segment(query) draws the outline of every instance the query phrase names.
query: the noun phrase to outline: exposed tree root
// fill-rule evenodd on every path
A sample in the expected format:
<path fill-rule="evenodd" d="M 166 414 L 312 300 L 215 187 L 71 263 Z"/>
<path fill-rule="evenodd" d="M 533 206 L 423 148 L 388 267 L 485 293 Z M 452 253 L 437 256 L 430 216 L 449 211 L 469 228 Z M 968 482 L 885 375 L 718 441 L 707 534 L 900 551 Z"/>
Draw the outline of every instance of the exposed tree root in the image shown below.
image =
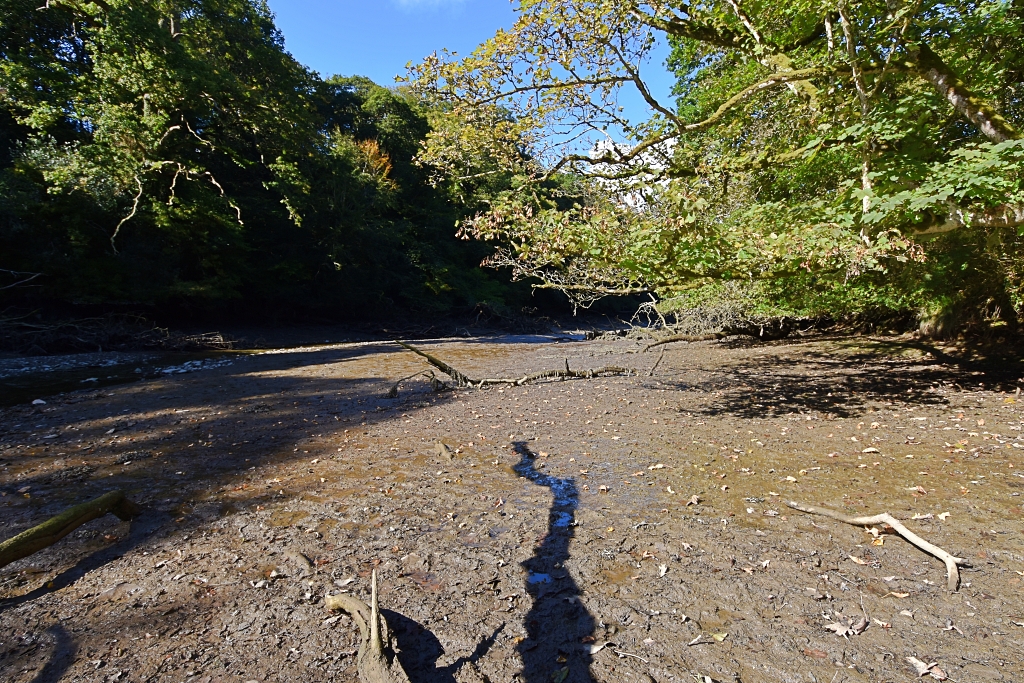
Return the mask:
<path fill-rule="evenodd" d="M 457 387 L 474 387 L 479 388 L 490 385 L 510 385 L 519 386 L 545 379 L 589 379 L 600 376 L 637 374 L 635 370 L 616 366 L 605 366 L 600 368 L 585 370 L 570 370 L 567 361 L 565 370 L 551 370 L 539 372 L 517 378 L 494 378 L 472 379 L 441 360 L 409 344 L 395 340 L 397 344 L 423 357 L 433 366 L 453 379 Z"/>
<path fill-rule="evenodd" d="M 112 513 L 123 520 L 130 520 L 140 512 L 140 507 L 126 499 L 123 491 L 118 490 L 106 494 L 89 502 L 75 506 L 37 526 L 27 530 L 0 544 L 0 568 L 32 554 L 55 543 L 80 526 L 107 513 Z"/>
<path fill-rule="evenodd" d="M 645 347 L 644 351 L 648 351 L 652 348 L 663 345 L 676 342 L 694 342 L 715 340 L 723 338 L 728 335 L 724 332 L 718 332 L 700 335 L 691 335 L 683 334 L 675 335 L 653 342 Z"/>
<path fill-rule="evenodd" d="M 377 575 L 375 569 L 372 574 L 371 595 L 371 603 L 370 607 L 356 598 L 343 594 L 325 596 L 326 607 L 331 610 L 341 610 L 350 614 L 358 626 L 362 637 L 362 643 L 357 655 L 357 668 L 359 677 L 362 683 L 409 683 L 409 678 L 399 662 L 393 648 L 393 637 L 386 620 L 379 612 L 377 592 Z"/>
<path fill-rule="evenodd" d="M 942 549 L 924 540 L 909 530 L 898 520 L 886 513 L 873 516 L 853 517 L 828 509 L 806 505 L 788 500 L 786 506 L 810 514 L 825 516 L 849 524 L 859 526 L 869 526 L 879 524 L 886 524 L 893 528 L 901 537 L 925 552 L 943 561 L 947 570 L 947 585 L 950 591 L 957 591 L 960 582 L 958 565 L 966 564 L 966 560 L 952 556 Z"/>

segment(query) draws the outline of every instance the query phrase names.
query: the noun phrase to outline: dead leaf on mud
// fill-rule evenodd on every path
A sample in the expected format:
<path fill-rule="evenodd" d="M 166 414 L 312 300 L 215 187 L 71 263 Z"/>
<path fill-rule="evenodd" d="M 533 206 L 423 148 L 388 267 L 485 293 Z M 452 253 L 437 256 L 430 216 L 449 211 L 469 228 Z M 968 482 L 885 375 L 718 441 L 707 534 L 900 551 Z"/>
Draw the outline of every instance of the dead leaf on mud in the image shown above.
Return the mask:
<path fill-rule="evenodd" d="M 848 639 L 852 635 L 858 635 L 864 632 L 867 628 L 869 624 L 868 620 L 863 616 L 856 619 L 845 617 L 840 614 L 836 614 L 836 621 L 830 624 L 824 625 L 824 629 L 833 631 L 837 636 L 841 636 Z"/>
<path fill-rule="evenodd" d="M 443 587 L 443 581 L 436 575 L 432 573 L 421 571 L 415 571 L 402 575 L 409 579 L 419 587 L 424 590 L 432 592 L 439 592 Z"/>
<path fill-rule="evenodd" d="M 850 559 L 856 564 L 864 566 L 870 564 L 870 562 L 861 558 L 855 557 L 857 556 L 849 555 Z"/>
<path fill-rule="evenodd" d="M 804 655 L 809 657 L 823 659 L 827 658 L 828 654 L 824 651 L 810 648 L 806 648 L 802 651 Z"/>
<path fill-rule="evenodd" d="M 700 498 L 696 495 L 694 495 L 687 501 L 686 506 L 694 505 L 698 505 L 700 502 Z"/>
<path fill-rule="evenodd" d="M 805 596 L 813 600 L 819 601 L 820 600 L 830 599 L 831 596 L 828 594 L 822 594 L 815 588 L 810 587 L 805 590 Z"/>
<path fill-rule="evenodd" d="M 937 680 L 943 681 L 948 679 L 948 676 L 938 667 L 936 662 L 926 663 L 914 657 L 907 657 L 906 661 L 910 663 L 918 677 L 923 677 L 928 675 Z"/>

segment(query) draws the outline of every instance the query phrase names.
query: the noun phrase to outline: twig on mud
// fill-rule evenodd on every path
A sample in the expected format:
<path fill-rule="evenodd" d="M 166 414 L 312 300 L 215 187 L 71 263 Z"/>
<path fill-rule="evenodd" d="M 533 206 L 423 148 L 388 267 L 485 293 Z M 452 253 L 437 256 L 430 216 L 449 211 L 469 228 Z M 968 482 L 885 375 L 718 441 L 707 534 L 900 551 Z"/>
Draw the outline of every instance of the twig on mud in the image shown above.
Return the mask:
<path fill-rule="evenodd" d="M 656 362 L 651 368 L 648 373 L 647 377 L 653 377 L 654 373 L 660 364 L 664 357 L 665 352 L 665 348 L 663 347 L 661 352 Z"/>
<path fill-rule="evenodd" d="M 787 501 L 786 506 L 810 514 L 825 516 L 847 524 L 858 526 L 869 526 L 879 524 L 887 524 L 906 540 L 920 549 L 943 561 L 947 570 L 947 585 L 950 590 L 955 592 L 958 588 L 960 579 L 957 565 L 966 565 L 966 560 L 953 556 L 942 549 L 926 541 L 909 530 L 898 520 L 889 514 L 885 513 L 873 516 L 853 517 L 828 509 L 806 505 L 792 501 Z"/>
<path fill-rule="evenodd" d="M 505 384 L 519 386 L 544 379 L 591 379 L 599 376 L 636 374 L 637 371 L 627 368 L 615 366 L 605 366 L 600 368 L 585 370 L 570 370 L 566 359 L 566 370 L 553 370 L 543 371 L 517 378 L 492 378 L 472 379 L 443 361 L 409 344 L 396 340 L 397 344 L 423 357 L 433 366 L 453 379 L 457 387 L 473 387 L 480 388 L 484 386 Z"/>
<path fill-rule="evenodd" d="M 673 335 L 649 344 L 644 348 L 645 352 L 655 347 L 677 342 L 693 342 L 717 340 L 729 336 L 723 332 L 716 332 L 714 333 L 699 335 L 691 335 L 685 334 Z"/>
<path fill-rule="evenodd" d="M 128 500 L 121 490 L 108 493 L 93 500 L 73 507 L 41 524 L 27 530 L 0 544 L 0 568 L 28 556 L 55 543 L 80 526 L 92 520 L 111 513 L 126 521 L 131 519 L 139 513 L 140 509 L 136 504 Z"/>
<path fill-rule="evenodd" d="M 649 663 L 649 661 L 641 656 L 637 655 L 614 649 L 613 650 L 620 658 L 627 657 L 632 657 L 640 660 L 645 663 Z"/>

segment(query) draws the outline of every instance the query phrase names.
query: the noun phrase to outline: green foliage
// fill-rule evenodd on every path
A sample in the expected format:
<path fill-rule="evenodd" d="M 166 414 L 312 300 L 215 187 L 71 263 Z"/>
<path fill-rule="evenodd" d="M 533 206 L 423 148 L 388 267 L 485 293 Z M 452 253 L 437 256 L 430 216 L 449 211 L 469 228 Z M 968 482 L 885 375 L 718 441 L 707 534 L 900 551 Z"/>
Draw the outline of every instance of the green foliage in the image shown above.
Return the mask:
<path fill-rule="evenodd" d="M 998 300 L 1005 316 L 1024 305 L 1018 294 L 1024 262 L 1018 259 L 1020 231 L 1024 230 L 1024 156 L 1018 131 L 1024 122 L 1024 12 L 1018 2 L 847 2 L 732 0 L 701 3 L 597 0 L 533 0 L 521 2 L 519 21 L 465 58 L 435 57 L 416 68 L 415 86 L 440 104 L 453 123 L 504 113 L 504 126 L 429 136 L 423 160 L 448 171 L 454 183 L 472 193 L 479 173 L 506 173 L 519 179 L 466 224 L 467 233 L 503 244 L 494 260 L 586 303 L 603 294 L 648 291 L 670 298 L 691 290 L 712 291 L 723 282 L 738 281 L 779 310 L 837 314 L 875 309 L 926 309 L 954 304 L 979 310 Z M 667 66 L 678 78 L 672 102 L 657 102 L 643 81 L 653 44 L 667 40 L 673 49 Z M 617 103 L 622 88 L 634 88 L 648 101 L 651 117 L 639 122 L 624 119 Z"/>
<path fill-rule="evenodd" d="M 476 268 L 487 250 L 453 237 L 462 209 L 413 160 L 430 129 L 431 109 L 407 91 L 381 87 L 364 78 L 318 78 L 288 55 L 263 0 L 107 0 L 103 2 L 0 0 L 0 268 L 45 274 L 26 287 L 4 291 L 7 300 L 162 305 L 218 309 L 227 305 L 288 315 L 380 312 L 390 307 L 442 310 L 508 295 L 497 277 Z"/>

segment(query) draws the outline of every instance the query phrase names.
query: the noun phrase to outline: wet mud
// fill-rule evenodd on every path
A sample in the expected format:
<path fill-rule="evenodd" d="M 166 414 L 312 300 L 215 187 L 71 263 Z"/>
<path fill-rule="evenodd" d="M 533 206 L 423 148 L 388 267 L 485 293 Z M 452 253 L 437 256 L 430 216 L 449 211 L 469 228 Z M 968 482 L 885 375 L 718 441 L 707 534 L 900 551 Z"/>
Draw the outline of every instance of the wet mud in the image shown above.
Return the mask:
<path fill-rule="evenodd" d="M 91 522 L 50 548 L 0 570 L 0 681 L 354 681 L 358 633 L 348 616 L 325 611 L 324 594 L 350 591 L 366 601 L 373 568 L 381 578 L 381 601 L 412 683 L 677 681 L 814 682 L 920 680 L 910 656 L 929 666 L 925 680 L 1024 681 L 1024 501 L 1024 446 L 1018 362 L 973 367 L 910 340 L 819 338 L 752 346 L 735 340 L 669 346 L 652 376 L 658 353 L 626 339 L 583 341 L 499 338 L 421 342 L 422 347 L 472 376 L 516 376 L 549 368 L 636 367 L 635 375 L 436 393 L 424 378 L 408 379 L 393 400 L 384 397 L 396 379 L 427 368 L 422 359 L 389 343 L 333 344 L 238 355 L 231 363 L 72 392 L 0 410 L 0 529 L 9 537 L 72 505 L 120 487 L 145 511 L 130 523 L 111 516 Z M 788 509 L 787 499 L 855 514 L 892 513 L 923 538 L 968 561 L 958 592 L 947 591 L 943 564 L 900 538 Z M 844 637 L 828 626 L 863 619 L 868 628 Z"/>

